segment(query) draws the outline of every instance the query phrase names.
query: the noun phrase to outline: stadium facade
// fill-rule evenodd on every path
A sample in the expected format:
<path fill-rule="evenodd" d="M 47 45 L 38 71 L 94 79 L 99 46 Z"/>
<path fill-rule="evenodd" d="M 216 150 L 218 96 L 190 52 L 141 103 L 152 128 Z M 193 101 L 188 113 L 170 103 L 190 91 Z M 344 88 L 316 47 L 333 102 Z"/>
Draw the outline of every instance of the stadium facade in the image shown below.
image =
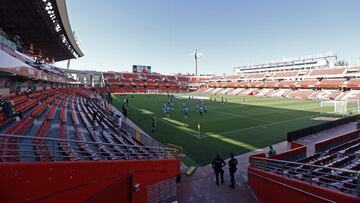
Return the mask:
<path fill-rule="evenodd" d="M 246 65 L 235 66 L 233 69 L 234 74 L 247 73 L 271 72 L 281 71 L 304 70 L 314 69 L 318 69 L 333 68 L 337 60 L 337 55 L 332 53 L 327 53 L 325 54 L 321 54 L 310 56 L 300 57 L 285 59 L 280 60 L 272 62 L 260 64 Z"/>
<path fill-rule="evenodd" d="M 103 73 L 99 71 L 86 70 L 82 70 L 64 69 L 59 69 L 63 71 L 65 75 L 69 78 L 71 78 L 78 82 L 78 84 L 91 87 L 102 87 L 104 83 L 103 78 Z"/>

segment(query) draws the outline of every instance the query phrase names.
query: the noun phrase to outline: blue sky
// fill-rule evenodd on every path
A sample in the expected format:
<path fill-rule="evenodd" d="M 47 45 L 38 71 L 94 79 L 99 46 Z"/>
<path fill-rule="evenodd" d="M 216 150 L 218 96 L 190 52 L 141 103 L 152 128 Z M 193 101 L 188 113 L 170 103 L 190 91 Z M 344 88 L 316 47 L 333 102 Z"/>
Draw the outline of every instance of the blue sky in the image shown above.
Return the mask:
<path fill-rule="evenodd" d="M 340 59 L 351 59 L 351 63 L 359 63 L 360 51 L 360 0 L 264 0 L 166 0 L 68 0 L 67 4 L 71 25 L 80 41 L 80 47 L 86 56 L 71 61 L 71 69 L 89 69 L 105 71 L 131 71 L 132 64 L 151 65 L 153 70 L 164 74 L 175 73 L 194 73 L 194 63 L 193 58 L 190 54 L 197 48 L 203 55 L 199 60 L 199 73 L 212 73 L 219 74 L 232 72 L 232 67 L 237 64 L 261 63 L 286 58 L 330 52 L 337 53 Z M 59 62 L 57 66 L 66 67 L 66 62 Z"/>

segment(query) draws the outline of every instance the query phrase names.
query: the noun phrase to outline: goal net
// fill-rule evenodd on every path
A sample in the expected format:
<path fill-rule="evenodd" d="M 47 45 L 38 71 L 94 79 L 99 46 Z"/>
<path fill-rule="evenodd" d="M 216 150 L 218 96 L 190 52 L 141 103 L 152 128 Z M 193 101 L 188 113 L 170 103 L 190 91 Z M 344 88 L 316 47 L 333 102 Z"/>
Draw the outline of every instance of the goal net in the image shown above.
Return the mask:
<path fill-rule="evenodd" d="M 320 110 L 321 115 L 326 114 L 332 114 L 349 115 L 356 114 L 360 113 L 360 105 L 359 101 L 321 101 L 320 105 L 321 107 L 321 112 Z"/>

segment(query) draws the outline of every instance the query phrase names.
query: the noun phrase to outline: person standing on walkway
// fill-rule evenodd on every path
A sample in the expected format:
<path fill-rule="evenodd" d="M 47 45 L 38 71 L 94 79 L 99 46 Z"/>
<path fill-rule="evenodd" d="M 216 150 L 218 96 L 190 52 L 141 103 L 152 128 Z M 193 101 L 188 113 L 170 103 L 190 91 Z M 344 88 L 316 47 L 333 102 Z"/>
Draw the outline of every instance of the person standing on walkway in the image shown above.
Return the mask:
<path fill-rule="evenodd" d="M 212 163 L 212 167 L 214 170 L 216 178 L 216 185 L 219 185 L 219 176 L 220 174 L 221 182 L 222 183 L 224 183 L 224 179 L 223 176 L 224 172 L 222 168 L 226 165 L 226 164 L 223 159 L 221 159 L 219 154 L 217 154 L 215 159 L 214 159 Z"/>
<path fill-rule="evenodd" d="M 238 161 L 237 163 L 237 159 L 234 158 L 234 154 L 232 153 L 230 154 L 231 158 L 228 163 L 229 167 L 229 171 L 231 180 L 231 184 L 230 187 L 234 188 L 235 186 L 235 182 L 234 175 L 237 169 L 237 166 L 236 168 Z"/>
<path fill-rule="evenodd" d="M 277 154 L 272 145 L 270 145 L 269 148 L 269 153 L 268 151 L 269 157 L 275 156 Z"/>

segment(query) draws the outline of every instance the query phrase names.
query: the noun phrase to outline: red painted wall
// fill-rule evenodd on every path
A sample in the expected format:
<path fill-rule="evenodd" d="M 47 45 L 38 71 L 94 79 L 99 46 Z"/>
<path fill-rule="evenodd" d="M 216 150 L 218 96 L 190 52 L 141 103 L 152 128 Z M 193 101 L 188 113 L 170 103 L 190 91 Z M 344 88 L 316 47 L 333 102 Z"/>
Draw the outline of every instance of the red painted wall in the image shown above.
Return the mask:
<path fill-rule="evenodd" d="M 300 158 L 304 158 L 306 155 L 306 150 L 307 150 L 306 146 L 303 145 L 299 143 L 295 142 L 290 142 L 291 150 L 288 151 L 271 157 L 272 159 L 285 160 L 293 161 L 298 159 Z"/>
<path fill-rule="evenodd" d="M 295 149 L 301 147 L 305 146 L 304 145 L 300 143 L 293 141 L 289 143 L 291 144 L 290 145 L 291 149 Z"/>
<path fill-rule="evenodd" d="M 140 160 L 138 161 L 105 161 L 53 162 L 43 163 L 39 162 L 25 163 L 0 163 L 0 203 L 11 202 L 11 203 L 28 201 L 51 202 L 81 202 L 85 201 L 96 202 L 147 202 L 147 185 L 151 184 L 177 176 L 180 172 L 180 160 L 164 160 L 160 161 L 156 160 Z M 131 192 L 132 184 L 140 183 L 140 190 L 137 192 Z"/>
<path fill-rule="evenodd" d="M 334 201 L 338 203 L 360 203 L 360 199 L 354 196 L 348 195 L 344 193 L 339 192 L 318 186 L 309 184 L 305 182 L 300 181 L 283 177 L 276 174 L 271 173 L 258 169 L 249 167 L 248 172 L 248 178 L 249 184 L 260 202 L 265 203 L 269 202 L 270 203 L 276 202 L 277 203 L 289 203 L 320 202 L 328 202 L 310 195 L 309 193 Z M 299 189 L 298 190 L 292 189 L 284 185 Z"/>
<path fill-rule="evenodd" d="M 266 158 L 267 155 L 265 153 L 261 153 L 259 154 L 252 155 L 249 157 L 249 161 L 250 163 L 252 159 L 258 157 L 262 158 Z"/>

